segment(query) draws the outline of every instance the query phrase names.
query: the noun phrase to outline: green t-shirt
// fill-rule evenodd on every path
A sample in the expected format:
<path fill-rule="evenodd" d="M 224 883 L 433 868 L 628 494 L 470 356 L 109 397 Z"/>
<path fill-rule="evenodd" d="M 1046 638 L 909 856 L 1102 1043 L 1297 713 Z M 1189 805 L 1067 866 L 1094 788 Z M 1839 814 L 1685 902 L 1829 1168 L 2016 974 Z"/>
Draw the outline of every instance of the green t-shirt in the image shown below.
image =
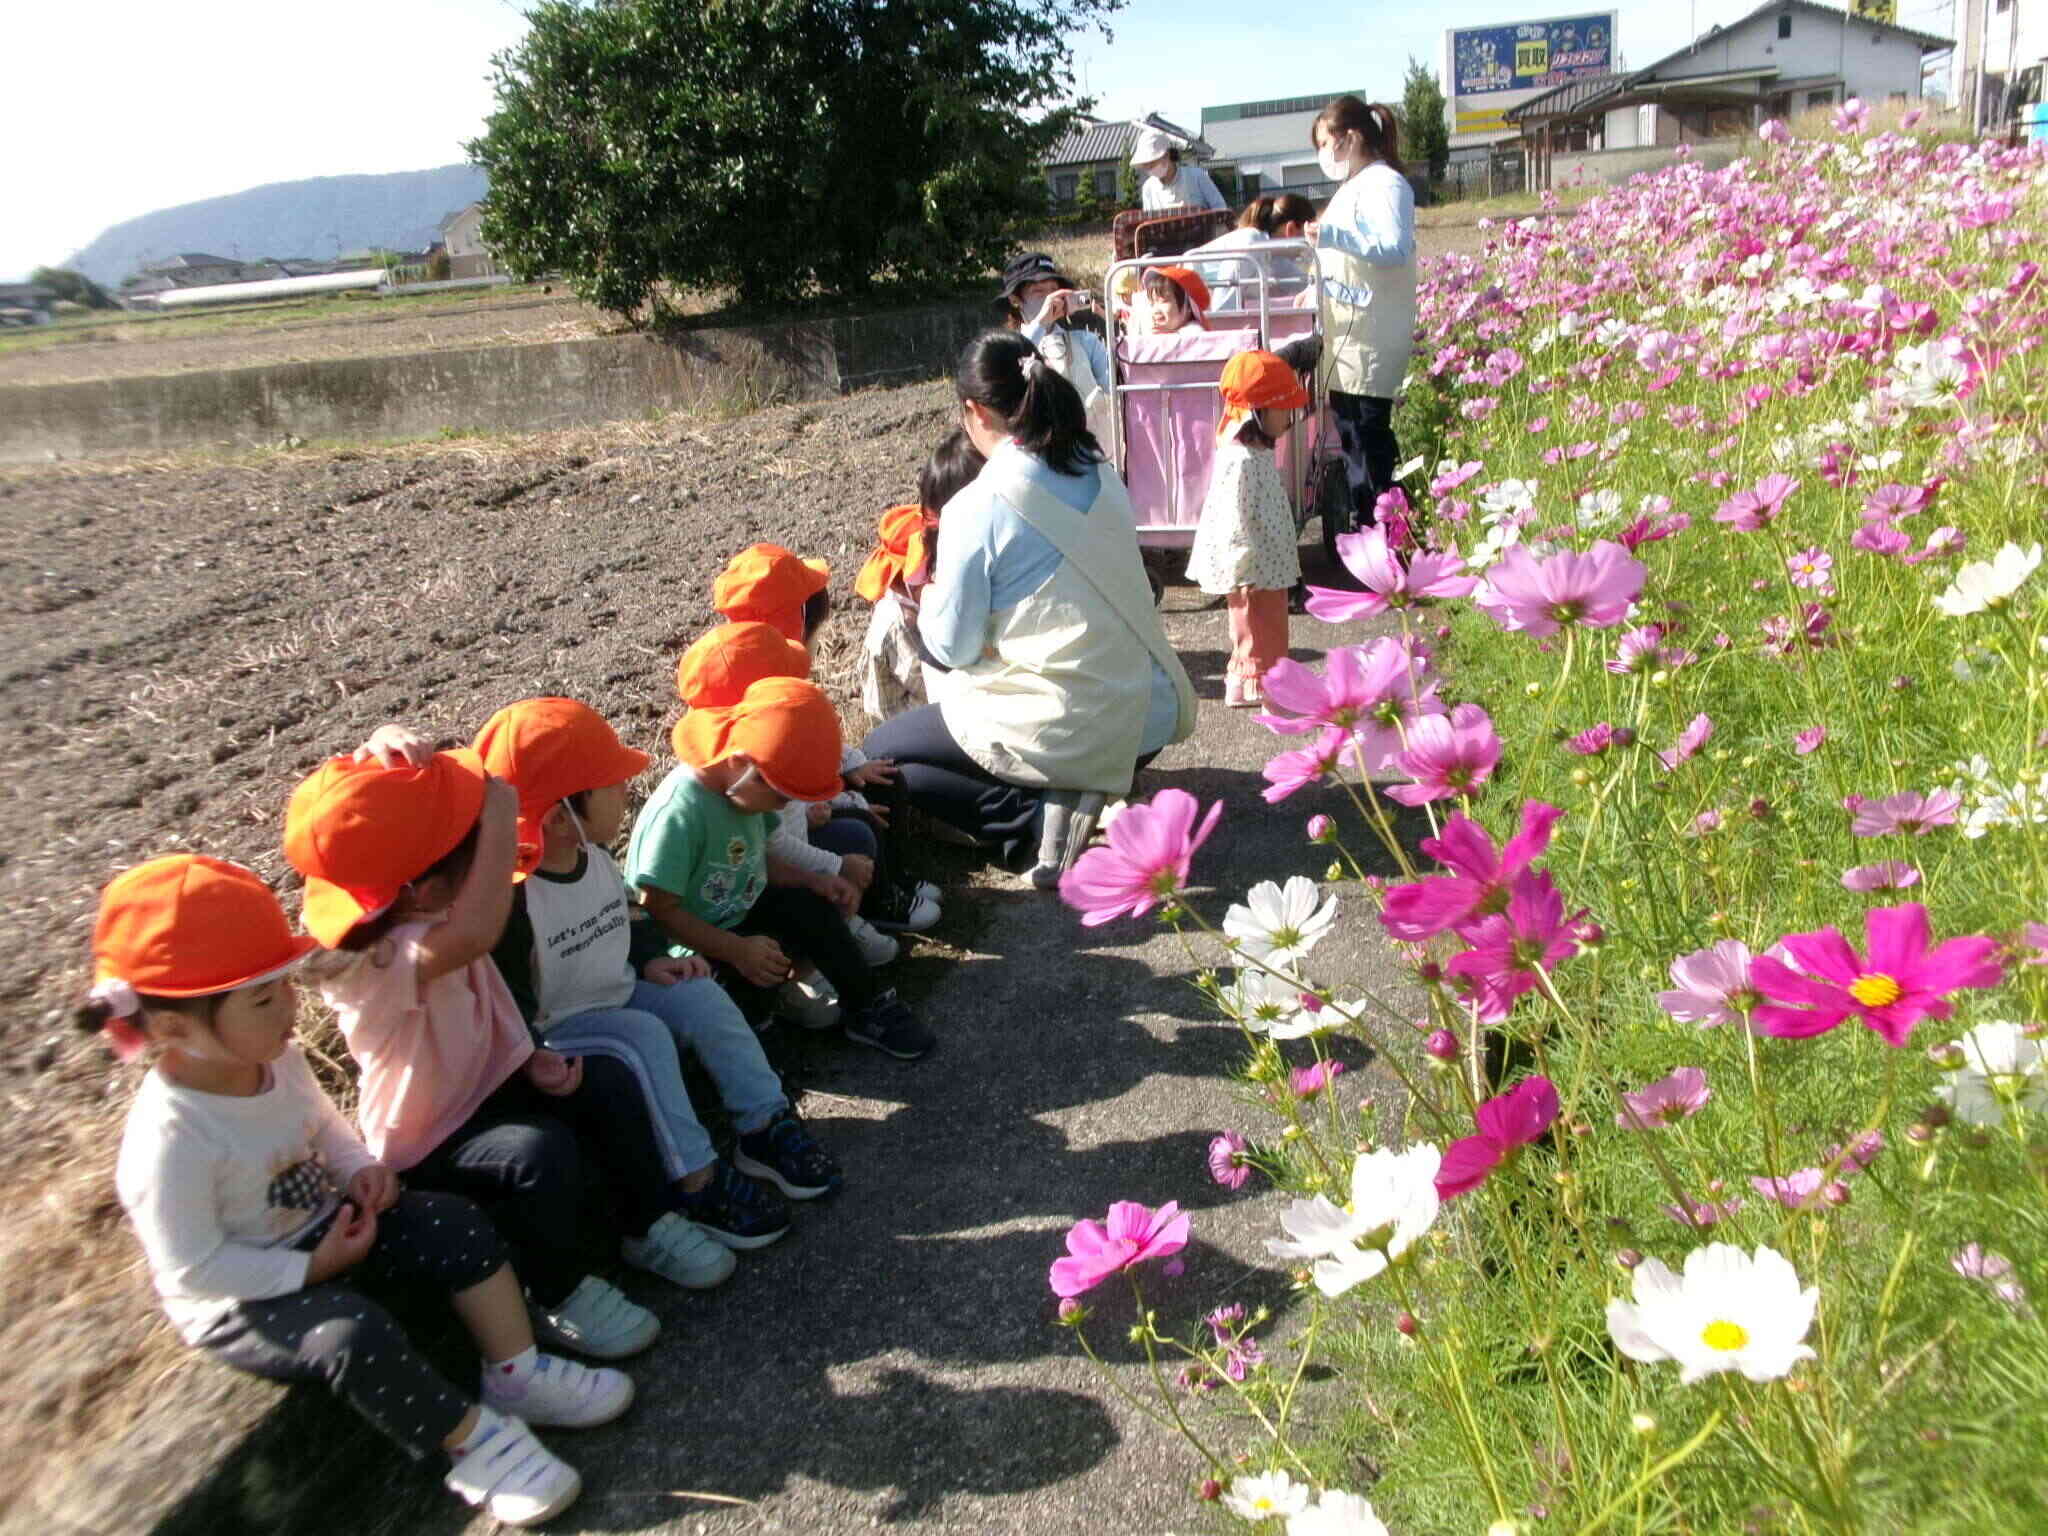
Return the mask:
<path fill-rule="evenodd" d="M 739 810 L 723 795 L 703 785 L 687 765 L 678 765 L 659 785 L 642 808 L 632 830 L 625 865 L 625 881 L 635 889 L 656 888 L 677 897 L 693 916 L 728 930 L 743 919 L 766 888 L 766 848 L 774 816 Z"/>

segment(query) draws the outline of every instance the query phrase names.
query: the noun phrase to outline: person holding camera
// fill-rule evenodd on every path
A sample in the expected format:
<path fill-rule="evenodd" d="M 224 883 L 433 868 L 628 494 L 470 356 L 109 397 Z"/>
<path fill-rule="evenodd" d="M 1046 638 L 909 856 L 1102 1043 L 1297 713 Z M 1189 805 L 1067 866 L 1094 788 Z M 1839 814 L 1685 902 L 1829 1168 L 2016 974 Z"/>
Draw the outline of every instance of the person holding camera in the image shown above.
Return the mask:
<path fill-rule="evenodd" d="M 1094 327 L 1100 327 L 1092 294 L 1078 289 L 1046 252 L 1027 252 L 1014 259 L 1004 271 L 1002 294 L 1006 328 L 1018 332 L 1036 348 L 1048 367 L 1072 384 L 1081 397 L 1089 429 L 1101 444 L 1109 445 L 1114 401 L 1110 361 L 1105 342 Z"/>

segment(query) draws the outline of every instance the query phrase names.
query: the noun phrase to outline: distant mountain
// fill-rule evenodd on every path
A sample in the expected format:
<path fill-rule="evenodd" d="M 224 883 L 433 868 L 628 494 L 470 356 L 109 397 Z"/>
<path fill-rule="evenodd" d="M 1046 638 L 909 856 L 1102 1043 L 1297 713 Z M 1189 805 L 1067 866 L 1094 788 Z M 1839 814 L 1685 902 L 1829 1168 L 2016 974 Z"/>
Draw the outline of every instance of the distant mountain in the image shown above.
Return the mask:
<path fill-rule="evenodd" d="M 435 169 L 375 175 L 343 175 L 272 184 L 154 212 L 112 226 L 71 258 L 67 265 L 110 287 L 146 264 L 166 260 L 180 252 L 206 252 L 252 262 L 266 257 L 330 259 L 339 253 L 371 247 L 416 250 L 428 245 L 442 216 L 484 196 L 488 184 L 481 168 L 452 164 Z"/>

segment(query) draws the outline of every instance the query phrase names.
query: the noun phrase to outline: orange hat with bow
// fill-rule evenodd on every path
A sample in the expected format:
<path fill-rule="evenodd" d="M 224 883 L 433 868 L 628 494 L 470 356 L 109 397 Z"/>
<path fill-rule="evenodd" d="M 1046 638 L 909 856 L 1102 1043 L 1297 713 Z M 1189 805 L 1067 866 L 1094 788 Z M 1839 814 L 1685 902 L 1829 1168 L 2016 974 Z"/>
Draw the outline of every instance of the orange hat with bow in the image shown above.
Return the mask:
<path fill-rule="evenodd" d="M 517 702 L 493 714 L 476 737 L 473 748 L 489 773 L 510 783 L 519 795 L 517 879 L 531 873 L 538 865 L 544 847 L 543 820 L 554 805 L 574 794 L 624 783 L 644 771 L 653 760 L 647 753 L 624 746 L 607 720 L 579 700 L 557 697 L 540 697 Z"/>
<path fill-rule="evenodd" d="M 713 584 L 714 609 L 729 620 L 754 620 L 770 624 L 799 644 L 804 640 L 803 610 L 807 600 L 829 585 L 829 569 L 823 561 L 801 559 L 779 545 L 758 543 L 735 555 Z"/>
<path fill-rule="evenodd" d="M 1289 363 L 1271 352 L 1251 350 L 1235 354 L 1226 363 L 1218 386 L 1226 407 L 1217 436 L 1223 437 L 1254 412 L 1269 407 L 1292 409 L 1306 405 L 1310 395 Z"/>
<path fill-rule="evenodd" d="M 1165 266 L 1149 270 L 1174 283 L 1180 289 L 1192 308 L 1198 324 L 1207 327 L 1206 315 L 1212 304 L 1212 296 L 1205 282 L 1198 273 L 1184 266 Z"/>
<path fill-rule="evenodd" d="M 889 507 L 881 516 L 878 543 L 859 572 L 854 587 L 859 596 L 872 603 L 877 602 L 900 580 L 907 588 L 922 585 L 929 577 L 931 518 L 919 504 L 905 504 Z"/>
<path fill-rule="evenodd" d="M 795 801 L 828 801 L 844 789 L 839 773 L 841 734 L 837 714 L 824 692 L 805 679 L 769 676 L 751 684 L 739 702 L 728 708 L 692 709 L 675 728 L 674 743 L 678 757 L 688 766 L 701 770 L 739 755 L 748 758 L 775 792 Z"/>

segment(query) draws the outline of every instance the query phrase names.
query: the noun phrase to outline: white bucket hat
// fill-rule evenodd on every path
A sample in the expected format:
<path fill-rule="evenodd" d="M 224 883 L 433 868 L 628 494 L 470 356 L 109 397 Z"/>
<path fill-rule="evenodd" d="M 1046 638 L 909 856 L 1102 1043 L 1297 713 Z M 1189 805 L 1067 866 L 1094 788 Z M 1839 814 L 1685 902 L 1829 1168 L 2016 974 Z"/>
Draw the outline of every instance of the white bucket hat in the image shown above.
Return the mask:
<path fill-rule="evenodd" d="M 1162 158 L 1176 147 L 1173 138 L 1156 128 L 1141 127 L 1135 139 L 1131 161 L 1132 165 L 1144 165 Z"/>

